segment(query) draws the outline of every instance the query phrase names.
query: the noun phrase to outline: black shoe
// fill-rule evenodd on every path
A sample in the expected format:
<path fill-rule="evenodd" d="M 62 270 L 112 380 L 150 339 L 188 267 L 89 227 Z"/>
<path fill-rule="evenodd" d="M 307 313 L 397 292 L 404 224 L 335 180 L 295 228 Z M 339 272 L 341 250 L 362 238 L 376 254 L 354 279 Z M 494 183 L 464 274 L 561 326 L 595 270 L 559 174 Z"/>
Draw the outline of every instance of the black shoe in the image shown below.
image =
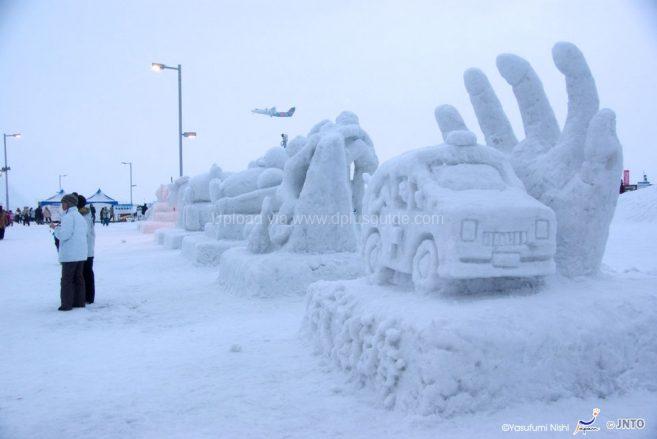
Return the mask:
<path fill-rule="evenodd" d="M 83 304 L 81 305 L 73 305 L 73 308 L 83 308 L 86 306 Z"/>
<path fill-rule="evenodd" d="M 73 309 L 71 308 L 65 308 L 62 306 L 61 306 L 57 309 L 60 311 L 69 311 Z"/>
<path fill-rule="evenodd" d="M 94 303 L 93 299 L 92 301 L 88 301 L 85 303 L 89 304 L 93 304 Z"/>

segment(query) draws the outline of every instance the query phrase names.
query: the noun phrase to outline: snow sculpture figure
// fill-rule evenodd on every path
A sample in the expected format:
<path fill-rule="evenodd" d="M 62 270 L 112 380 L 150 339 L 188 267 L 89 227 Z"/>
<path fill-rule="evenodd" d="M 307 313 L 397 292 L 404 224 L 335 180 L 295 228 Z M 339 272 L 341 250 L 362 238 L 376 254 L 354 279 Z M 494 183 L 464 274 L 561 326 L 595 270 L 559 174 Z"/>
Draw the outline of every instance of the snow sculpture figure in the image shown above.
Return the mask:
<path fill-rule="evenodd" d="M 541 276 L 554 273 L 555 232 L 556 224 L 553 211 L 528 195 L 506 157 L 495 149 L 477 144 L 473 133 L 459 129 L 448 134 L 446 144 L 412 150 L 381 165 L 369 182 L 364 204 L 369 220 L 363 230 L 364 245 L 363 250 L 366 268 L 378 284 L 404 278 L 393 274 L 410 275 L 416 290 L 427 291 L 440 288 L 443 280 Z"/>
<path fill-rule="evenodd" d="M 157 202 L 166 202 L 168 199 L 169 191 L 168 186 L 161 184 L 155 193 Z"/>
<path fill-rule="evenodd" d="M 354 218 L 354 206 L 362 205 L 356 194 L 362 193 L 363 174 L 373 172 L 379 164 L 371 140 L 358 124 L 358 118 L 352 113 L 344 112 L 333 122 L 326 120 L 314 126 L 306 137 L 298 136 L 289 141 L 286 149 L 277 148 L 286 154 L 282 175 L 263 170 L 258 176 L 258 185 L 281 181 L 272 194 L 264 197 L 257 215 L 252 216 L 255 224 L 243 227 L 242 232 L 247 238 L 247 245 L 235 244 L 236 238 L 223 238 L 218 241 L 228 249 L 221 255 L 219 267 L 219 283 L 224 291 L 263 297 L 292 294 L 304 294 L 310 284 L 319 280 L 353 279 L 363 275 L 362 257 L 358 254 L 357 228 Z M 250 171 L 263 164 L 256 161 Z M 221 224 L 220 230 L 230 228 Z"/>
<path fill-rule="evenodd" d="M 357 242 L 352 216 L 362 214 L 363 175 L 374 171 L 379 164 L 371 139 L 359 125 L 358 117 L 352 112 L 343 112 L 336 119 L 335 123 L 325 120 L 315 125 L 306 137 L 299 136 L 290 141 L 286 150 L 291 156 L 285 166 L 282 182 L 276 193 L 276 204 L 280 206 L 276 220 L 270 225 L 269 232 L 272 243 L 279 247 L 284 247 L 292 251 L 313 253 L 352 252 L 356 250 Z M 325 224 L 309 223 L 316 217 L 322 216 Z M 353 166 L 353 178 L 350 174 Z"/>
<path fill-rule="evenodd" d="M 267 196 L 273 197 L 277 186 L 282 182 L 283 168 L 288 158 L 288 153 L 284 149 L 277 147 L 267 151 L 264 156 L 250 163 L 248 169 L 234 174 L 225 179 L 219 187 L 215 188 L 215 211 L 219 214 L 259 214 L 263 201 Z"/>
<path fill-rule="evenodd" d="M 608 109 L 600 110 L 596 86 L 584 56 L 574 44 L 561 42 L 553 46 L 552 55 L 557 68 L 565 75 L 568 97 L 568 113 L 564 128 L 560 130 L 539 78 L 529 63 L 516 55 L 504 54 L 497 56 L 498 71 L 512 87 L 518 103 L 524 126 L 525 140 L 518 141 L 496 95 L 484 73 L 478 69 L 468 69 L 464 75 L 465 85 L 487 144 L 508 155 L 514 168 L 530 195 L 553 209 L 558 221 L 556 263 L 559 271 L 566 276 L 586 275 L 596 273 L 600 266 L 618 196 L 618 183 L 622 170 L 622 147 L 617 138 L 615 113 Z M 462 118 L 452 106 L 441 106 L 436 109 L 436 119 L 445 139 L 451 131 L 466 129 Z"/>
<path fill-rule="evenodd" d="M 210 188 L 209 184 L 211 180 L 216 179 L 222 180 L 224 175 L 221 168 L 217 165 L 213 164 L 208 173 L 200 174 L 190 178 L 189 183 L 185 190 L 184 198 L 186 203 L 189 204 L 200 202 L 206 202 L 210 201 Z"/>
<path fill-rule="evenodd" d="M 146 213 L 145 220 L 149 220 L 153 218 L 153 214 L 156 212 L 168 212 L 171 210 L 167 202 L 169 195 L 169 189 L 167 185 L 160 185 L 155 193 L 156 198 L 156 202 L 148 209 Z"/>
<path fill-rule="evenodd" d="M 356 252 L 357 248 L 357 241 L 355 225 L 353 220 L 352 193 L 349 186 L 349 178 L 345 150 L 344 138 L 337 132 L 322 136 L 318 143 L 307 171 L 304 184 L 295 207 L 295 221 L 286 247 L 292 252 L 310 253 Z M 326 219 L 318 224 L 318 218 Z"/>
<path fill-rule="evenodd" d="M 170 228 L 174 226 L 178 217 L 178 213 L 168 204 L 169 194 L 169 185 L 160 185 L 155 193 L 156 197 L 156 201 L 147 209 L 145 221 L 139 223 L 139 230 L 143 233 L 153 233 L 159 229 Z"/>
<path fill-rule="evenodd" d="M 184 194 L 184 191 L 188 184 L 189 180 L 189 176 L 183 176 L 176 179 L 173 183 L 169 184 L 169 193 L 168 200 L 169 204 L 178 214 L 176 225 L 177 228 L 184 228 L 184 221 L 183 214 L 184 202 L 183 198 Z"/>
<path fill-rule="evenodd" d="M 263 202 L 260 217 L 260 221 L 254 226 L 249 235 L 247 247 L 252 253 L 267 253 L 271 248 L 271 241 L 269 237 L 268 228 L 271 223 L 273 215 L 273 211 L 271 199 L 270 197 L 266 197 Z"/>
<path fill-rule="evenodd" d="M 205 224 L 211 220 L 211 209 L 210 182 L 217 179 L 221 180 L 224 176 L 221 168 L 214 163 L 208 172 L 191 177 L 182 190 L 184 207 L 182 213 L 184 228 L 189 231 L 199 231 L 204 229 Z"/>

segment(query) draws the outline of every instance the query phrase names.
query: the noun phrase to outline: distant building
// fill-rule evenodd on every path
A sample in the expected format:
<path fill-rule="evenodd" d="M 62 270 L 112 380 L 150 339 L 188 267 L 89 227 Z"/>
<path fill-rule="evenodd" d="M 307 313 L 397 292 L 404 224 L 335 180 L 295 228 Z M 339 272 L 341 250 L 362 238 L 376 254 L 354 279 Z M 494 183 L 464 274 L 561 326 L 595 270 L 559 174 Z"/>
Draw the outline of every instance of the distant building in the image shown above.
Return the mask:
<path fill-rule="evenodd" d="M 634 184 L 630 184 L 630 170 L 624 170 L 622 183 L 623 185 L 621 192 L 622 193 L 629 191 L 633 191 L 651 186 L 653 184 L 648 180 L 646 172 L 643 173 L 643 180 L 638 182 Z"/>
<path fill-rule="evenodd" d="M 652 183 L 650 183 L 647 177 L 647 175 L 644 170 L 643 179 L 642 181 L 637 182 L 636 187 L 637 185 L 637 189 L 641 189 L 652 185 Z"/>

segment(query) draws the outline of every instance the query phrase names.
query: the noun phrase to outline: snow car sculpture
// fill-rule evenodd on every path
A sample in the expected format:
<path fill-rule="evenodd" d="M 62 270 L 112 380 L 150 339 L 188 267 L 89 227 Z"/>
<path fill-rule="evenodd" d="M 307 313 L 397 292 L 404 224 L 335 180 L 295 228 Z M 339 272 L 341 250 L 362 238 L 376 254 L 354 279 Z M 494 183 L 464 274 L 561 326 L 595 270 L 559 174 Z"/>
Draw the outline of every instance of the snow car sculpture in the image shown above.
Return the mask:
<path fill-rule="evenodd" d="M 529 194 L 554 210 L 558 221 L 556 262 L 560 273 L 569 276 L 592 274 L 598 271 L 603 257 L 611 222 L 618 198 L 618 184 L 622 171 L 622 147 L 616 135 L 615 113 L 608 109 L 599 110 L 599 101 L 594 79 L 583 55 L 575 45 L 561 41 L 553 47 L 552 54 L 556 66 L 565 75 L 568 95 L 568 113 L 564 128 L 560 129 L 541 82 L 536 73 L 527 61 L 515 55 L 503 54 L 497 57 L 497 67 L 503 77 L 512 87 L 518 103 L 524 126 L 525 140 L 518 141 L 500 103 L 485 74 L 479 69 L 468 69 L 464 75 L 465 85 L 487 144 L 498 149 L 507 155 Z M 450 131 L 466 129 L 457 110 L 449 105 L 436 108 L 436 118 L 445 139 Z"/>
<path fill-rule="evenodd" d="M 448 136 L 446 144 L 413 150 L 383 163 L 369 181 L 364 202 L 367 226 L 363 228 L 364 245 L 363 250 L 367 270 L 380 282 L 391 280 L 394 272 L 410 274 L 416 290 L 427 291 L 439 287 L 441 279 L 465 279 L 499 277 L 530 277 L 551 274 L 554 270 L 556 224 L 554 212 L 527 194 L 522 183 L 503 154 L 492 148 L 476 144 L 475 135 L 468 131 L 454 131 Z"/>

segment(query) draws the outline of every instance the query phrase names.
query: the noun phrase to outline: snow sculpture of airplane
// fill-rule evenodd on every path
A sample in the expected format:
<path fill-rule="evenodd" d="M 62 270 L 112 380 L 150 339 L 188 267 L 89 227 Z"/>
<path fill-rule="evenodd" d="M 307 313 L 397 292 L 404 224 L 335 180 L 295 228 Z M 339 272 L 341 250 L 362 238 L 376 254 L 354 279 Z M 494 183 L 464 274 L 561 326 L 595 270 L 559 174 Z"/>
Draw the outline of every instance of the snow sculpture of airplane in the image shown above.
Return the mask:
<path fill-rule="evenodd" d="M 277 112 L 275 106 L 270 108 L 261 109 L 257 108 L 252 110 L 252 113 L 267 115 L 271 117 L 292 117 L 295 111 L 295 107 L 291 107 L 287 112 Z"/>

